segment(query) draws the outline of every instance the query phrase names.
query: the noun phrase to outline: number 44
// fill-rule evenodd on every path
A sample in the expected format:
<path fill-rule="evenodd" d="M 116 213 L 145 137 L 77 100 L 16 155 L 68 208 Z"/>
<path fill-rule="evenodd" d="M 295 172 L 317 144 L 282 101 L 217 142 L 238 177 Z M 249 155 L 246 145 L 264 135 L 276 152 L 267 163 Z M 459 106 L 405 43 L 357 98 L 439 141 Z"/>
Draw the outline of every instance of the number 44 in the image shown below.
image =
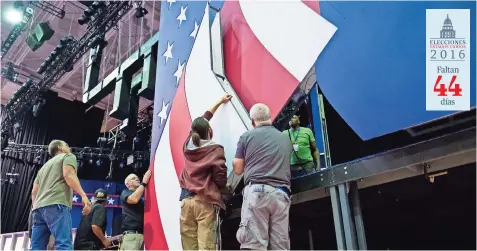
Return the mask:
<path fill-rule="evenodd" d="M 445 84 L 440 83 L 442 79 L 442 75 L 439 75 L 436 80 L 434 87 L 434 92 L 438 93 L 438 96 L 447 96 L 447 92 L 451 92 L 454 94 L 451 96 L 462 96 L 462 89 L 460 88 L 460 84 L 456 83 L 454 86 L 454 83 L 457 77 L 456 75 L 453 75 L 448 87 L 447 89 L 445 85 Z"/>

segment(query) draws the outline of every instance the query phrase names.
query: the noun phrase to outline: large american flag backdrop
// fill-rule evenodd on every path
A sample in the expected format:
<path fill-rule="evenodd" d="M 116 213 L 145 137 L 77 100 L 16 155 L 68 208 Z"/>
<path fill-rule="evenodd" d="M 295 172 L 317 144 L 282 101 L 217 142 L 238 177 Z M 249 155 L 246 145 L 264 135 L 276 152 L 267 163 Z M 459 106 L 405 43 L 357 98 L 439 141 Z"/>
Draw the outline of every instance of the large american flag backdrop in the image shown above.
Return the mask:
<path fill-rule="evenodd" d="M 259 102 L 267 104 L 270 108 L 273 119 L 278 114 L 300 82 L 314 65 L 319 55 L 335 32 L 337 28 L 319 15 L 318 2 L 302 1 L 239 1 L 213 2 L 167 0 L 162 2 L 155 94 L 151 167 L 153 174 L 145 196 L 146 203 L 144 228 L 145 238 L 145 249 L 150 250 L 182 250 L 179 225 L 180 209 L 179 197 L 180 189 L 178 180 L 183 164 L 182 144 L 188 135 L 192 119 L 200 115 L 224 94 L 214 76 L 211 69 L 210 28 L 217 14 L 210 6 L 220 10 L 225 73 L 238 97 L 248 111 L 253 104 Z M 216 135 L 234 135 L 233 140 L 239 137 L 242 129 L 231 125 L 213 127 L 231 116 L 237 116 L 232 108 L 227 106 L 219 108 L 211 123 L 214 130 L 214 140 L 224 144 L 227 158 L 233 156 L 234 148 Z"/>

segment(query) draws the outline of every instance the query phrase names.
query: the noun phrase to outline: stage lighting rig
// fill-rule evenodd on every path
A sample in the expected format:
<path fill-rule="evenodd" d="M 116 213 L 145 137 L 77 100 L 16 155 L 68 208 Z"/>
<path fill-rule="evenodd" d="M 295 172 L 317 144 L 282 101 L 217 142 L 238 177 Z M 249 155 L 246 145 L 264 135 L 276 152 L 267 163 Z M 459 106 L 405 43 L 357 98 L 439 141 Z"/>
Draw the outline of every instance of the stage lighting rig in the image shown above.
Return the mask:
<path fill-rule="evenodd" d="M 128 1 L 103 1 L 104 5 L 105 5 L 102 11 L 102 17 L 95 19 L 92 23 L 91 27 L 80 39 L 76 40 L 68 45 L 66 49 L 69 53 L 60 53 L 61 57 L 56 57 L 54 64 L 57 67 L 49 67 L 46 63 L 44 67 L 43 78 L 38 84 L 32 86 L 36 87 L 26 93 L 17 98 L 18 100 L 13 101 L 13 105 L 5 111 L 1 126 L 1 132 L 7 132 L 12 125 L 15 118 L 25 113 L 36 101 L 42 92 L 49 90 L 67 71 L 72 69 L 73 65 L 80 60 L 85 53 L 90 49 L 88 46 L 97 36 L 102 37 L 113 27 L 117 26 L 120 19 L 132 8 L 132 4 Z"/>
<path fill-rule="evenodd" d="M 88 163 L 92 164 L 94 163 L 93 159 L 102 160 L 109 160 L 122 159 L 126 156 L 134 156 L 135 159 L 140 160 L 148 160 L 150 155 L 149 151 L 136 151 L 116 150 L 104 148 L 82 147 L 70 147 L 72 153 L 77 156 L 78 159 L 82 159 L 89 158 L 91 161 Z M 1 152 L 10 153 L 22 153 L 39 154 L 43 154 L 48 152 L 48 146 L 46 145 L 17 144 L 13 142 L 10 142 L 7 147 L 3 148 Z"/>
<path fill-rule="evenodd" d="M 153 119 L 153 103 L 138 112 L 138 119 L 135 134 L 129 135 L 133 138 L 131 148 L 132 146 L 134 151 L 138 147 L 142 147 L 144 151 L 151 150 L 146 147 L 148 145 L 150 149 L 151 134 Z M 123 129 L 127 126 L 122 123 L 124 122 L 119 122 L 121 123 L 109 130 L 108 137 L 108 144 L 111 144 L 116 138 L 119 144 L 127 143 L 127 136 Z"/>
<path fill-rule="evenodd" d="M 59 44 L 50 54 L 40 66 L 38 70 L 37 71 L 38 74 L 42 74 L 58 67 L 61 62 L 61 59 L 68 56 L 74 46 L 76 41 L 73 36 L 66 36 L 61 39 Z M 72 67 L 71 65 L 67 65 L 68 67 Z"/>
<path fill-rule="evenodd" d="M 33 6 L 41 9 L 61 19 L 63 19 L 65 15 L 64 5 L 62 10 L 47 1 L 17 1 L 13 3 L 14 8 L 7 10 L 11 21 L 15 22 L 15 26 L 13 28 L 10 32 L 7 38 L 3 43 L 1 49 L 1 57 L 3 58 L 16 40 L 27 27 L 29 27 L 28 25 L 32 19 L 34 11 L 30 6 Z"/>
<path fill-rule="evenodd" d="M 15 91 L 10 99 L 5 106 L 6 110 L 5 115 L 7 116 L 1 119 L 5 120 L 8 119 L 10 115 L 13 115 L 7 112 L 11 110 L 12 106 L 13 107 L 19 103 L 20 102 L 28 102 L 28 100 L 26 100 L 25 96 L 29 96 L 30 92 L 32 92 L 36 90 L 38 90 L 38 85 L 30 78 L 28 78 L 23 84 L 20 88 Z"/>
<path fill-rule="evenodd" d="M 23 31 L 28 25 L 32 19 L 34 13 L 33 9 L 29 7 L 25 8 L 22 3 L 21 1 L 19 2 L 15 2 L 15 7 L 10 11 L 14 11 L 20 13 L 21 17 L 20 22 L 16 24 L 15 25 L 8 35 L 8 36 L 4 41 L 1 47 L 1 57 L 3 58 L 5 55 L 9 50 L 18 37 L 20 36 Z"/>
<path fill-rule="evenodd" d="M 83 25 L 90 21 L 91 21 L 91 15 L 93 14 L 91 9 L 89 8 L 87 8 L 84 12 L 84 14 L 78 19 L 78 23 L 81 25 Z"/>
<path fill-rule="evenodd" d="M 61 19 L 63 19 L 65 15 L 65 9 L 64 11 L 65 6 L 63 4 L 63 7 L 61 9 L 50 3 L 48 2 L 50 1 L 28 1 L 27 3 L 43 10 L 44 11 L 49 13 Z"/>

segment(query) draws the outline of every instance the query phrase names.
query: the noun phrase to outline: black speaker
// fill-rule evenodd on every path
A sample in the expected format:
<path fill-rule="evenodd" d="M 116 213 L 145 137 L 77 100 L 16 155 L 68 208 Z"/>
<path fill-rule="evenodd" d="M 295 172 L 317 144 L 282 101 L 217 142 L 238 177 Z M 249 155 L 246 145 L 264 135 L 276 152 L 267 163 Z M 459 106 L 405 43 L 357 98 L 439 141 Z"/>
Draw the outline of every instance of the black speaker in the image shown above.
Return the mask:
<path fill-rule="evenodd" d="M 25 42 L 29 46 L 32 51 L 35 51 L 42 46 L 43 43 L 39 42 L 36 38 L 36 37 L 32 32 L 30 35 L 29 33 Z"/>
<path fill-rule="evenodd" d="M 35 34 L 36 38 L 39 42 L 43 42 L 48 40 L 51 39 L 51 38 L 55 32 L 49 25 L 47 22 L 42 22 L 44 23 L 39 23 L 35 28 L 33 33 Z"/>
<path fill-rule="evenodd" d="M 55 32 L 51 28 L 47 22 L 42 22 L 44 23 L 39 23 L 34 29 L 28 36 L 26 40 L 27 45 L 29 46 L 32 51 L 35 51 L 42 46 L 43 43 L 51 38 Z"/>

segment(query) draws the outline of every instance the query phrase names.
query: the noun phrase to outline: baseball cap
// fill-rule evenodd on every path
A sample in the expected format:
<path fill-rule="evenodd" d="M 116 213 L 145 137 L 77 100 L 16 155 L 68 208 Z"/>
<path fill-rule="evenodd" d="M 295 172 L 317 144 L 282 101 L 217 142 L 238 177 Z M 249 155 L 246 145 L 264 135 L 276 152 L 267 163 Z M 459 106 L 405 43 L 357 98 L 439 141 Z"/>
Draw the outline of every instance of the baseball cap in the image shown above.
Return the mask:
<path fill-rule="evenodd" d="M 107 196 L 107 191 L 104 189 L 100 188 L 95 191 L 95 199 L 98 200 L 106 200 L 108 195 Z"/>

